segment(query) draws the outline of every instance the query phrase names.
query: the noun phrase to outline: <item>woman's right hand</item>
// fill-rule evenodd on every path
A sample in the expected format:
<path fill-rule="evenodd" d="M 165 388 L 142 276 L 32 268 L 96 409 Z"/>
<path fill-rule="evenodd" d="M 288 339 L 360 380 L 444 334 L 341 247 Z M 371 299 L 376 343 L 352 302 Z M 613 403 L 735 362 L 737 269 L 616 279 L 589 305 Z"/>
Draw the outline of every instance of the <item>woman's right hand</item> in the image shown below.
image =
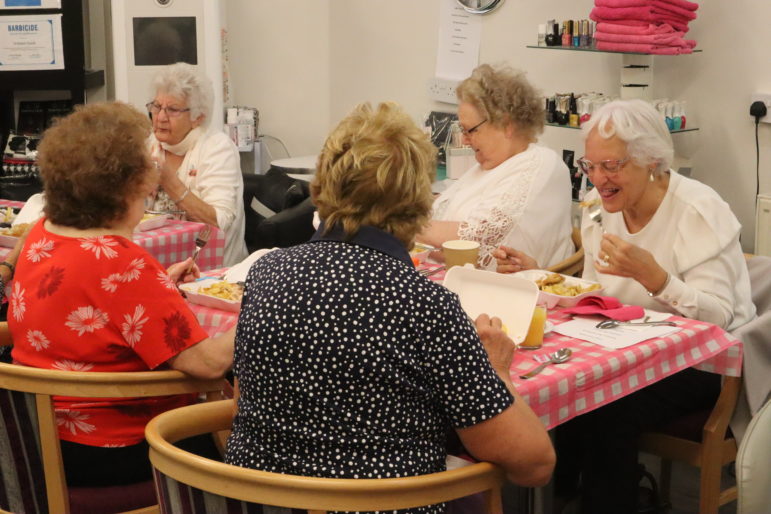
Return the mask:
<path fill-rule="evenodd" d="M 493 257 L 495 257 L 497 264 L 496 272 L 501 273 L 512 273 L 525 270 L 539 268 L 537 261 L 525 253 L 509 247 L 501 246 L 492 252 Z"/>
<path fill-rule="evenodd" d="M 516 346 L 503 330 L 501 320 L 495 316 L 491 318 L 486 314 L 481 314 L 475 321 L 475 325 L 479 336 L 487 353 L 493 368 L 499 375 L 509 376 L 509 372 L 513 359 Z"/>

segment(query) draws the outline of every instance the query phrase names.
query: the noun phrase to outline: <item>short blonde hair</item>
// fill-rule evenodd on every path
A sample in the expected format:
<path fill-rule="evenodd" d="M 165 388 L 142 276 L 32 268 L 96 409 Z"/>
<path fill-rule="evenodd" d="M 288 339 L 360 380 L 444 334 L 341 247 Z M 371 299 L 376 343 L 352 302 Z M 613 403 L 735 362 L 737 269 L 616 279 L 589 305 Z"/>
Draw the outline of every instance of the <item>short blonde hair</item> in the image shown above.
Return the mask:
<path fill-rule="evenodd" d="M 347 237 L 351 238 L 365 225 L 373 226 L 392 234 L 409 248 L 412 244 L 415 236 L 429 222 L 432 206 L 431 184 L 435 173 L 436 149 L 428 138 L 399 106 L 393 103 L 380 103 L 374 111 L 368 103 L 356 107 L 328 136 L 318 160 L 317 172 L 311 184 L 312 197 L 327 231 L 337 224 L 341 225 Z"/>
<path fill-rule="evenodd" d="M 544 98 L 526 79 L 524 72 L 517 71 L 507 66 L 499 66 L 495 68 L 488 64 L 483 64 L 474 69 L 471 76 L 461 82 L 455 91 L 459 101 L 471 104 L 494 126 L 504 128 L 511 122 L 519 133 L 530 141 L 534 141 L 544 128 Z"/>

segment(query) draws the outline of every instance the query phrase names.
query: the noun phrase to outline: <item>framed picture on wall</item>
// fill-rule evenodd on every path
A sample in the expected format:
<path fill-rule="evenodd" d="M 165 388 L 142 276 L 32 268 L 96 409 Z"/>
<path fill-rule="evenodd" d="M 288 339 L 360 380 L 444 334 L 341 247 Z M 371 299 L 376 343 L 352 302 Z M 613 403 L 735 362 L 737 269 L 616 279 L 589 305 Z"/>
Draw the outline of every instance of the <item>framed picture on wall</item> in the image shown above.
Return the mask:
<path fill-rule="evenodd" d="M 0 9 L 61 9 L 61 0 L 0 0 Z"/>

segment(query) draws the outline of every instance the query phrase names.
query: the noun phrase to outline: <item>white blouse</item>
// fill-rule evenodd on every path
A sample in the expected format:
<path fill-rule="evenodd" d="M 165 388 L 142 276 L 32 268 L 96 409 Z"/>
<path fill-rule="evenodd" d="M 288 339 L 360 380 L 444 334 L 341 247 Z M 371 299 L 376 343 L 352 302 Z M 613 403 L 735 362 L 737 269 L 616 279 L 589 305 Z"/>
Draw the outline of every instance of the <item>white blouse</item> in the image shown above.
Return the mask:
<path fill-rule="evenodd" d="M 483 170 L 477 163 L 434 201 L 433 220 L 460 222 L 459 239 L 480 241 L 480 266 L 494 271 L 496 264 L 491 252 L 500 245 L 512 247 L 534 257 L 541 267 L 548 267 L 568 257 L 575 251 L 571 237 L 571 187 L 568 169 L 555 152 L 543 146 L 531 144 L 526 150 L 510 158 L 491 170 Z"/>
<path fill-rule="evenodd" d="M 186 154 L 176 174 L 190 191 L 215 209 L 219 228 L 225 232 L 224 266 L 231 266 L 243 260 L 247 255 L 244 237 L 245 223 L 243 201 L 243 182 L 238 151 L 232 141 L 223 133 L 214 130 L 200 136 L 193 146 Z M 157 140 L 151 135 L 151 145 L 157 145 Z"/>
<path fill-rule="evenodd" d="M 670 182 L 664 199 L 647 225 L 637 233 L 629 233 L 621 211 L 613 214 L 602 211 L 602 227 L 589 219 L 585 210 L 582 220 L 582 237 L 585 253 L 583 278 L 600 282 L 605 288 L 604 294 L 619 298 L 623 303 L 639 305 L 650 309 L 670 312 L 689 318 L 709 322 L 730 330 L 742 325 L 754 317 L 755 309 L 751 299 L 748 271 L 739 241 L 740 225 L 730 208 L 713 189 L 699 182 L 670 171 Z M 657 297 L 651 297 L 640 283 L 632 279 L 596 272 L 594 265 L 604 228 L 607 232 L 650 252 L 658 263 L 670 274 L 670 281 Z M 595 189 L 587 195 L 587 202 L 599 196 Z"/>

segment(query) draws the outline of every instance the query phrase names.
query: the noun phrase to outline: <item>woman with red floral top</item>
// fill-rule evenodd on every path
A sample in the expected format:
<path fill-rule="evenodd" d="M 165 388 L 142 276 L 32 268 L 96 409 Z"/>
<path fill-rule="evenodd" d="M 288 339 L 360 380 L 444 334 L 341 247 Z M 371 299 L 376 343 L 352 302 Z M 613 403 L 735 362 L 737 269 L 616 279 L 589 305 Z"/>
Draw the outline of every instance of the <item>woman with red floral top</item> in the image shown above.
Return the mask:
<path fill-rule="evenodd" d="M 165 270 L 150 254 L 132 242 L 132 232 L 144 214 L 144 199 L 158 186 L 159 174 L 149 157 L 145 144 L 151 128 L 148 119 L 130 106 L 117 102 L 85 105 L 47 130 L 39 148 L 39 162 L 46 198 L 44 216 L 31 230 L 18 261 L 9 299 L 9 324 L 15 344 L 12 354 L 15 363 L 41 368 L 83 371 L 131 372 L 170 367 L 204 379 L 222 376 L 232 363 L 234 330 L 210 339 L 176 289 L 176 282 L 189 278 L 190 259 Z M 55 404 L 67 480 L 69 485 L 116 485 L 146 480 L 151 477 L 143 426 L 156 414 L 191 402 L 186 395 L 135 399 L 94 399 L 56 397 Z"/>

